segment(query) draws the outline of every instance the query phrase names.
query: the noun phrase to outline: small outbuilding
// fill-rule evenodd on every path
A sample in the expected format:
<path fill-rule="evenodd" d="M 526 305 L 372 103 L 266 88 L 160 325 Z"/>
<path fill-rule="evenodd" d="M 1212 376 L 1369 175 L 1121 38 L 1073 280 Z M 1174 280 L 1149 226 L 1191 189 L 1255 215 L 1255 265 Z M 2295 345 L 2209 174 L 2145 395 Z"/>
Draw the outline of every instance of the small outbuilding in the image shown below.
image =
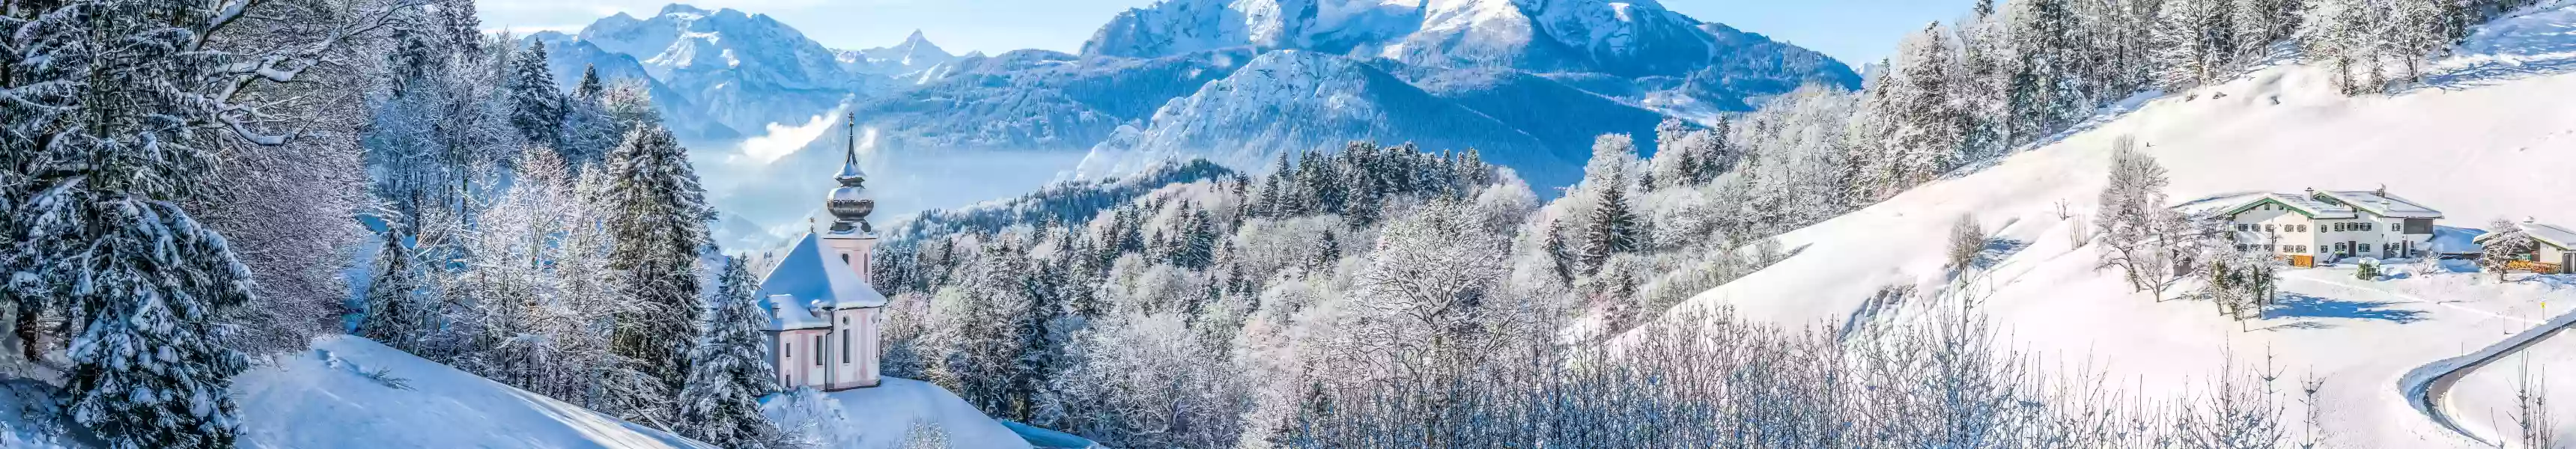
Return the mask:
<path fill-rule="evenodd" d="M 2530 252 L 2520 256 L 2522 269 L 2539 273 L 2565 274 L 2576 267 L 2576 232 L 2567 227 L 2527 220 L 2522 222 L 2513 223 L 2513 229 L 2497 229 L 2475 239 L 2481 245 L 2487 244 L 2497 237 L 2517 233 L 2528 236 L 2534 243 Z"/>

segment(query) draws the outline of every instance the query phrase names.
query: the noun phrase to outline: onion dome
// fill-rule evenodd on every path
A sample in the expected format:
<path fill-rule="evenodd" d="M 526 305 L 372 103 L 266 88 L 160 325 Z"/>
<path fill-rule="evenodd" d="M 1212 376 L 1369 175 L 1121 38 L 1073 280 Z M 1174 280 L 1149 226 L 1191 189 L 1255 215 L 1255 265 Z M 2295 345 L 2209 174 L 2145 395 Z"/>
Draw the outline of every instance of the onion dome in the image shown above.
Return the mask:
<path fill-rule="evenodd" d="M 856 152 L 858 145 L 855 124 L 855 114 L 851 114 L 845 122 L 849 130 L 844 165 L 834 177 L 839 186 L 828 194 L 826 210 L 836 219 L 831 229 L 834 233 L 862 232 L 873 232 L 872 226 L 866 221 L 875 206 L 872 193 L 867 191 L 864 186 L 866 175 L 860 168 Z"/>

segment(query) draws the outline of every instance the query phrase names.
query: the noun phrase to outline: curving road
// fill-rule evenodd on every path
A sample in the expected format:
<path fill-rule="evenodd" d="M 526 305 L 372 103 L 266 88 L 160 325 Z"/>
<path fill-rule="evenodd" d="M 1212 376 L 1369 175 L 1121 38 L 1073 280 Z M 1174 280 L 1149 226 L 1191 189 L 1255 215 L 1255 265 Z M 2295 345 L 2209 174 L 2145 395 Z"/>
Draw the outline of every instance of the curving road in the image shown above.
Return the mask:
<path fill-rule="evenodd" d="M 2505 358 L 2551 336 L 2576 326 L 2576 310 L 2547 321 L 2541 321 L 2503 315 L 2394 292 L 2365 289 L 2312 279 L 2284 276 L 2284 280 L 2306 281 L 2318 285 L 2381 294 L 2485 316 L 2505 321 L 2527 323 L 2533 327 L 2482 349 L 2460 356 L 2440 360 L 2412 369 L 2398 380 L 2398 391 L 2415 410 L 2446 429 L 2484 445 L 2497 444 L 2478 435 L 2456 420 L 2447 409 L 2447 395 L 2456 382 L 2488 364 Z"/>
<path fill-rule="evenodd" d="M 2447 409 L 2447 394 L 2456 382 L 2486 365 L 2509 356 L 2529 346 L 2576 325 L 2576 311 L 2563 315 L 2475 352 L 2461 356 L 2438 361 L 2410 370 L 2398 383 L 2399 390 L 2416 410 L 2451 431 L 2482 444 L 2497 444 L 2479 436 L 2455 420 Z"/>

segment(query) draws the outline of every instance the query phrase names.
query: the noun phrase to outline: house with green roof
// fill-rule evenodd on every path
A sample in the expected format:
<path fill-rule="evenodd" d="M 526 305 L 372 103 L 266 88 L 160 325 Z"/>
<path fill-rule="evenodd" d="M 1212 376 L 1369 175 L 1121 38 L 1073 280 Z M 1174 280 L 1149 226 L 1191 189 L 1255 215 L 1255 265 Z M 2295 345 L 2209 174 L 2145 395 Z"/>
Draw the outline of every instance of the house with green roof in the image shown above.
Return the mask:
<path fill-rule="evenodd" d="M 2442 219 L 2441 211 L 2389 194 L 2384 188 L 2365 191 L 2322 191 L 2310 188 L 2301 194 L 2271 193 L 2250 196 L 2219 212 L 2228 222 L 2230 235 L 2238 251 L 2276 255 L 2301 268 L 2351 258 L 2371 258 L 2384 259 L 2428 256 L 2436 220 Z"/>

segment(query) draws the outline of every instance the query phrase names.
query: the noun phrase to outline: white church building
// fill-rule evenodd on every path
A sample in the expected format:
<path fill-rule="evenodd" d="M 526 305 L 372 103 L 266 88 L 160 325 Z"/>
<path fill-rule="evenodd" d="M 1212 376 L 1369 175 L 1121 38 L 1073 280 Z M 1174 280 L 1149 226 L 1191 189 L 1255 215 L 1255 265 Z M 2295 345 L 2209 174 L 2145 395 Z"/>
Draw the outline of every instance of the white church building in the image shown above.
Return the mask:
<path fill-rule="evenodd" d="M 869 271 L 870 255 L 878 240 L 867 218 L 876 204 L 864 186 L 865 176 L 858 165 L 854 132 L 842 169 L 834 176 L 839 185 L 827 195 L 827 209 L 834 219 L 829 229 L 805 234 L 763 281 L 755 296 L 772 315 L 766 334 L 771 345 L 770 358 L 783 388 L 812 387 L 826 392 L 875 387 L 882 383 L 880 368 L 880 335 L 887 299 L 872 286 Z"/>

